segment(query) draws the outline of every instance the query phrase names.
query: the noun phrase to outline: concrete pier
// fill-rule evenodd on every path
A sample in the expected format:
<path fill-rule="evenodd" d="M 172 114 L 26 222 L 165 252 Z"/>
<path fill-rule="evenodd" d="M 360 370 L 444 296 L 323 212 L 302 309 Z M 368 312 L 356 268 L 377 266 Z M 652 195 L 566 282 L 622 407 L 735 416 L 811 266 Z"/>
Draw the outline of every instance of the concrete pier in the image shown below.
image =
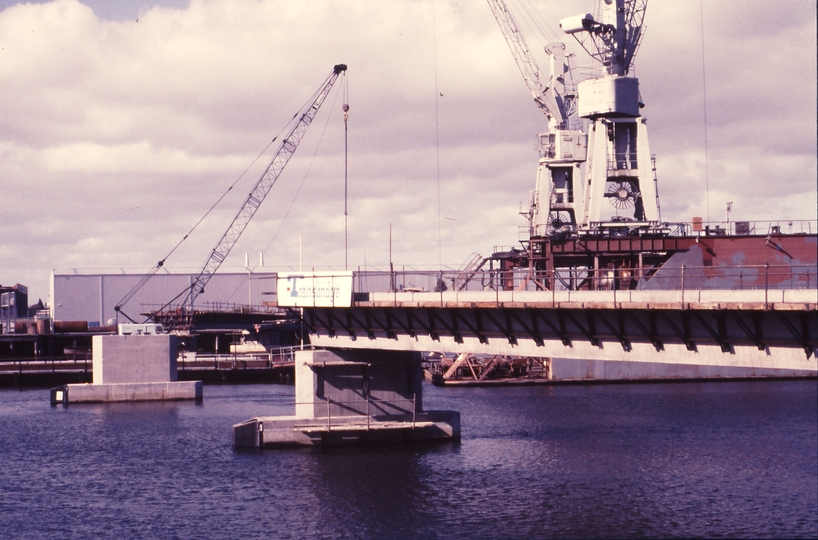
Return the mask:
<path fill-rule="evenodd" d="M 69 384 L 51 390 L 51 404 L 141 401 L 190 400 L 202 401 L 202 381 L 177 381 L 177 351 L 176 335 L 144 335 L 122 336 L 101 335 L 93 337 L 93 384 Z"/>
<path fill-rule="evenodd" d="M 418 354 L 404 351 L 389 352 L 373 350 L 309 350 L 296 353 L 296 393 L 295 416 L 257 417 L 233 426 L 233 446 L 239 447 L 272 448 L 298 446 L 313 446 L 458 440 L 460 436 L 460 413 L 455 411 L 424 411 L 422 407 L 422 385 L 423 375 Z"/>

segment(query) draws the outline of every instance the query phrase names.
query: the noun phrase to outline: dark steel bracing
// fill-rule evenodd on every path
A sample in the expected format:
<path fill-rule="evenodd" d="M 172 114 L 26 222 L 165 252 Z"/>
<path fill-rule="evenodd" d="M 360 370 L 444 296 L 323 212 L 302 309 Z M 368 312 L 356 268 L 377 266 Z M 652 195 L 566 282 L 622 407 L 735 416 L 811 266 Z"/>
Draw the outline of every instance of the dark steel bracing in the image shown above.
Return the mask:
<path fill-rule="evenodd" d="M 767 276 L 762 272 L 740 274 L 741 270 L 735 267 L 737 260 L 741 265 L 798 267 L 803 274 L 808 266 L 814 266 L 817 246 L 815 234 L 803 234 L 756 236 L 676 236 L 641 234 L 639 230 L 623 227 L 621 235 L 614 228 L 606 230 L 607 236 L 559 237 L 532 237 L 524 245 L 525 249 L 496 253 L 491 257 L 493 265 L 498 264 L 501 270 L 510 271 L 516 268 L 528 268 L 534 285 L 543 290 L 566 288 L 574 290 L 594 290 L 609 286 L 604 279 L 613 272 L 616 276 L 618 289 L 633 289 L 640 279 L 651 279 L 666 266 L 679 267 L 683 264 L 707 268 L 706 272 L 700 276 L 709 279 L 728 279 L 721 288 L 730 289 L 765 287 L 788 280 L 791 276 L 778 269 Z M 560 284 L 552 284 L 554 272 L 559 272 Z M 811 288 L 810 283 L 796 286 Z"/>

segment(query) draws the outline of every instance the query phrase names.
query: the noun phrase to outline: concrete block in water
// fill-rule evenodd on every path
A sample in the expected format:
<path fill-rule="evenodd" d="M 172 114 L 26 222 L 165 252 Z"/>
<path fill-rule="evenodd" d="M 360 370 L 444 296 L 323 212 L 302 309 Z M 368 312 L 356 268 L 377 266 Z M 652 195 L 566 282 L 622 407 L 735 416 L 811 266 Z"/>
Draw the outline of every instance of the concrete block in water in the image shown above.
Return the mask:
<path fill-rule="evenodd" d="M 109 336 L 93 336 L 93 384 L 71 384 L 51 389 L 51 404 L 128 402 L 143 401 L 202 400 L 202 381 L 177 381 L 177 358 L 178 354 L 176 336 L 170 335 L 151 335 Z"/>
<path fill-rule="evenodd" d="M 107 335 L 93 337 L 93 384 L 146 383 L 168 382 L 177 381 L 177 361 L 178 353 L 176 335 L 135 335 L 129 336 Z"/>
<path fill-rule="evenodd" d="M 55 388 L 51 390 L 51 404 L 88 403 L 131 402 L 144 401 L 165 401 L 188 400 L 202 401 L 203 394 L 201 381 L 177 381 L 171 382 L 135 383 L 101 384 L 70 384 Z"/>

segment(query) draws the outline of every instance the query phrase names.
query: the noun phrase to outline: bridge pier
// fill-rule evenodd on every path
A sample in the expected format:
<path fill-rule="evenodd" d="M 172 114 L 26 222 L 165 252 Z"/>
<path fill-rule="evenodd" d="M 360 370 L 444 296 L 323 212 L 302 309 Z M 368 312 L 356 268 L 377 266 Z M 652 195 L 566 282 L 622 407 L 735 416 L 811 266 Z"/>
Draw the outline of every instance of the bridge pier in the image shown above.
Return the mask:
<path fill-rule="evenodd" d="M 460 438 L 460 414 L 455 411 L 424 411 L 422 404 L 422 371 L 419 352 L 403 351 L 326 349 L 298 351 L 295 358 L 296 403 L 294 416 L 257 417 L 233 426 L 233 446 L 238 447 L 272 448 L 295 446 L 314 446 L 456 440 Z"/>
<path fill-rule="evenodd" d="M 178 351 L 176 337 L 172 335 L 95 335 L 93 339 L 93 383 L 77 384 L 68 384 L 51 389 L 51 404 L 151 401 L 188 400 L 202 401 L 202 381 L 178 381 L 177 364 Z"/>

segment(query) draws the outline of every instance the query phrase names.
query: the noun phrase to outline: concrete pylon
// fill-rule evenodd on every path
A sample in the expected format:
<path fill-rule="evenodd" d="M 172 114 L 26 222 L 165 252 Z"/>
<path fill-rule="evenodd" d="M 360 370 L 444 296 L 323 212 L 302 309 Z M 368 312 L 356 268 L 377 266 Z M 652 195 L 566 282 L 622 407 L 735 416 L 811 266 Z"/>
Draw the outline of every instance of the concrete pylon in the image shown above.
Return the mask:
<path fill-rule="evenodd" d="M 165 334 L 155 335 L 99 335 L 93 337 L 93 384 L 69 384 L 51 390 L 51 404 L 116 402 L 139 401 L 202 400 L 202 381 L 177 381 L 177 362 L 178 352 L 176 336 Z"/>

